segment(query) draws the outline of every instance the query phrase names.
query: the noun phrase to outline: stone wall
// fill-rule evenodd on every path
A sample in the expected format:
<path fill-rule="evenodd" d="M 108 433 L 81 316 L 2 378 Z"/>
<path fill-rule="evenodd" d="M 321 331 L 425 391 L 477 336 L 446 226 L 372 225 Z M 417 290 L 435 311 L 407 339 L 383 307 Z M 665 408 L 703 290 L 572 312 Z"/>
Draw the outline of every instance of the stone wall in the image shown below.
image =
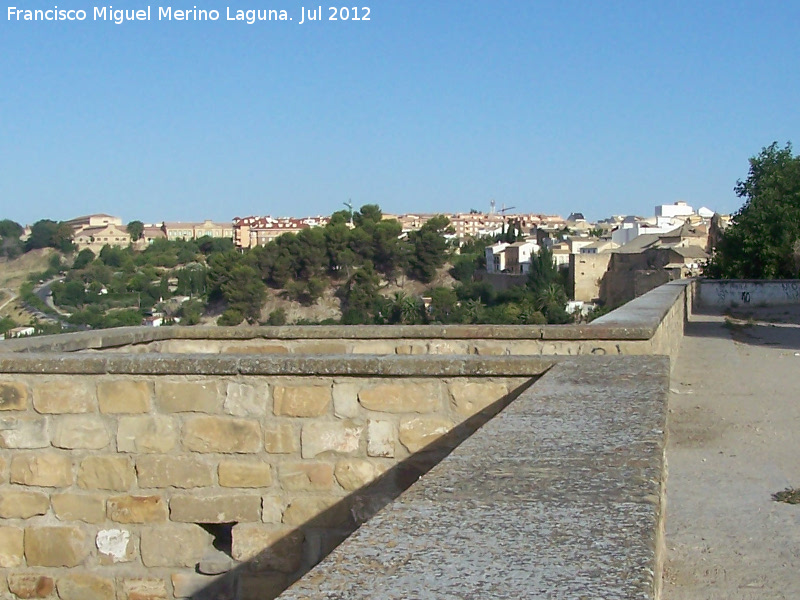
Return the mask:
<path fill-rule="evenodd" d="M 0 348 L 0 598 L 34 598 L 140 600 L 184 598 L 271 598 L 324 557 L 332 548 L 453 450 L 553 365 L 585 375 L 583 403 L 602 388 L 614 399 L 617 382 L 608 379 L 614 359 L 602 354 L 674 355 L 691 305 L 690 281 L 667 284 L 588 325 L 525 327 L 491 326 L 220 328 L 129 328 L 1 342 Z M 563 362 L 557 355 L 591 355 Z M 581 436 L 602 435 L 590 426 Z M 618 386 L 621 400 L 631 391 Z M 535 384 L 527 394 L 535 399 Z"/>
<path fill-rule="evenodd" d="M 697 302 L 703 306 L 721 309 L 754 306 L 768 306 L 800 304 L 800 280 L 699 280 L 696 288 L 697 296 Z"/>
<path fill-rule="evenodd" d="M 196 597 L 269 598 L 308 569 L 373 513 L 399 493 L 547 367 L 544 362 L 500 362 L 471 357 L 457 368 L 467 376 L 446 376 L 446 365 L 427 365 L 440 375 L 420 376 L 421 364 L 401 375 L 397 366 L 381 369 L 356 356 L 328 367 L 329 375 L 275 374 L 290 369 L 259 365 L 266 372 L 243 375 L 242 370 L 258 371 L 258 366 L 241 357 L 227 374 L 193 375 L 170 373 L 170 360 L 150 356 L 151 364 L 110 356 L 76 356 L 72 363 L 29 355 L 6 365 L 0 380 L 0 597 L 122 600 Z M 374 376 L 347 376 L 347 372 L 372 371 Z M 310 365 L 294 364 L 298 373 Z M 427 359 L 407 357 L 412 363 Z"/>

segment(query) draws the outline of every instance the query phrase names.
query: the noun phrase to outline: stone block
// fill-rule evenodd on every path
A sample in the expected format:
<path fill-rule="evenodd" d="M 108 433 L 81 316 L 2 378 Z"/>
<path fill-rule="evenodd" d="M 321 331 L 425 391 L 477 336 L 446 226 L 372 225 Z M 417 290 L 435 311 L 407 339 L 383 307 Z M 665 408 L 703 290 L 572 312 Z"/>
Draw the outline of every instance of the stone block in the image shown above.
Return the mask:
<path fill-rule="evenodd" d="M 249 570 L 260 570 L 277 571 L 285 573 L 293 573 L 301 567 L 302 563 L 304 534 L 300 530 L 283 526 L 244 524 L 237 524 L 232 530 L 232 554 L 234 559 L 248 563 Z"/>
<path fill-rule="evenodd" d="M 312 385 L 304 386 L 275 386 L 273 394 L 274 402 L 274 414 L 278 416 L 301 417 L 316 417 L 327 413 L 332 399 L 332 391 L 330 386 Z"/>
<path fill-rule="evenodd" d="M 427 350 L 425 346 L 417 344 L 401 344 L 396 347 L 395 352 L 399 355 L 420 355 L 427 354 Z"/>
<path fill-rule="evenodd" d="M 47 433 L 47 421 L 43 418 L 17 417 L 5 417 L 0 419 L 0 448 L 19 449 L 47 448 L 50 444 L 50 437 Z"/>
<path fill-rule="evenodd" d="M 264 573 L 260 574 L 243 574 L 240 578 L 240 583 L 239 600 L 264 600 L 267 598 L 277 598 L 289 585 L 288 577 L 284 574 L 276 573 Z"/>
<path fill-rule="evenodd" d="M 91 456 L 82 460 L 78 471 L 77 482 L 82 489 L 98 489 L 116 491 L 128 491 L 134 486 L 136 480 L 132 461 L 126 456 Z"/>
<path fill-rule="evenodd" d="M 118 600 L 169 600 L 170 596 L 167 591 L 165 581 L 160 579 L 150 578 L 124 578 L 118 580 Z"/>
<path fill-rule="evenodd" d="M 113 579 L 85 573 L 74 573 L 59 577 L 57 584 L 57 590 L 60 600 L 116 600 L 115 588 Z"/>
<path fill-rule="evenodd" d="M 3 489 L 0 493 L 0 518 L 10 519 L 9 518 L 27 519 L 33 516 L 42 515 L 46 514 L 49 508 L 50 502 L 46 494 L 36 491 L 32 491 L 17 489 Z"/>
<path fill-rule="evenodd" d="M 347 500 L 342 497 L 317 497 L 307 496 L 296 498 L 290 502 L 284 513 L 284 523 L 288 525 L 304 525 L 312 521 L 313 527 L 338 527 L 348 522 L 350 518 L 349 506 Z"/>
<path fill-rule="evenodd" d="M 373 340 L 375 341 L 360 340 L 358 344 L 356 344 L 353 350 L 353 354 L 364 354 L 387 355 L 394 355 L 396 350 L 395 343 L 390 340 Z"/>
<path fill-rule="evenodd" d="M 72 485 L 73 481 L 72 468 L 72 462 L 68 456 L 51 453 L 42 453 L 40 454 L 29 454 L 17 455 L 12 458 L 10 476 L 10 482 L 31 486 L 52 487 L 66 487 Z"/>
<path fill-rule="evenodd" d="M 262 434 L 260 425 L 257 421 L 225 417 L 208 417 L 194 417 L 184 424 L 183 445 L 187 450 L 204 453 L 255 453 L 260 451 L 262 447 Z"/>
<path fill-rule="evenodd" d="M 129 562 L 134 559 L 135 547 L 131 532 L 123 529 L 102 529 L 97 532 L 95 539 L 95 544 L 98 551 L 101 565 L 109 565 L 118 563 Z"/>
<path fill-rule="evenodd" d="M 235 577 L 229 575 L 213 576 L 208 576 L 192 573 L 176 573 L 171 575 L 174 598 L 191 598 L 195 600 L 236 600 Z"/>
<path fill-rule="evenodd" d="M 165 488 L 170 486 L 184 489 L 209 486 L 213 485 L 213 473 L 211 465 L 201 459 L 190 457 L 152 455 L 139 457 L 136 462 L 136 471 L 138 475 L 139 487 L 144 488 Z"/>
<path fill-rule="evenodd" d="M 109 498 L 107 504 L 107 514 L 109 519 L 115 522 L 125 524 L 163 522 L 167 521 L 168 513 L 167 502 L 160 496 L 118 496 Z"/>
<path fill-rule="evenodd" d="M 95 416 L 64 416 L 57 420 L 52 441 L 53 446 L 65 449 L 84 449 L 99 450 L 108 446 L 111 440 L 111 435 L 103 419 Z"/>
<path fill-rule="evenodd" d="M 341 342 L 332 342 L 311 340 L 313 341 L 300 341 L 295 348 L 295 354 L 323 354 L 327 355 L 336 354 L 347 354 L 349 351 L 347 343 Z"/>
<path fill-rule="evenodd" d="M 455 413 L 463 417 L 470 417 L 487 408 L 507 395 L 508 391 L 505 383 L 489 382 L 453 381 L 449 386 L 451 398 L 451 405 Z"/>
<path fill-rule="evenodd" d="M 33 386 L 33 406 L 36 411 L 43 414 L 83 413 L 92 412 L 96 409 L 96 403 L 93 386 L 89 385 L 89 380 L 70 377 L 38 384 Z"/>
<path fill-rule="evenodd" d="M 37 449 L 51 446 L 45 418 L 15 417 L 0 418 L 0 448 L 13 449 Z"/>
<path fill-rule="evenodd" d="M 206 523 L 257 522 L 261 520 L 261 497 L 256 495 L 244 495 L 206 496 L 174 495 L 170 501 L 170 512 L 171 520 L 175 522 Z"/>
<path fill-rule="evenodd" d="M 22 529 L 15 527 L 0 527 L 0 567 L 5 568 L 14 568 L 23 565 L 24 545 L 24 533 Z"/>
<path fill-rule="evenodd" d="M 346 491 L 355 491 L 374 481 L 379 476 L 379 470 L 370 462 L 366 460 L 353 458 L 338 460 L 334 472 L 337 481 Z"/>
<path fill-rule="evenodd" d="M 289 491 L 326 491 L 331 489 L 333 485 L 333 467 L 330 463 L 314 462 L 291 462 L 281 464 L 279 468 L 279 480 L 283 489 Z"/>
<path fill-rule="evenodd" d="M 375 411 L 391 413 L 431 413 L 440 410 L 442 406 L 442 384 L 438 382 L 424 382 L 420 383 L 408 382 L 410 383 L 380 384 L 362 389 L 359 393 L 359 403 L 366 409 Z"/>
<path fill-rule="evenodd" d="M 217 381 L 197 382 L 182 382 L 158 381 L 156 385 L 156 405 L 160 412 L 171 413 L 190 412 L 219 413 L 223 405 L 223 395 L 219 392 Z"/>
<path fill-rule="evenodd" d="M 350 383 L 335 383 L 332 392 L 335 416 L 341 418 L 352 419 L 359 416 L 359 410 L 358 393 L 362 385 Z"/>
<path fill-rule="evenodd" d="M 233 382 L 227 383 L 227 391 L 223 407 L 225 413 L 231 415 L 239 417 L 248 417 L 252 416 L 259 417 L 263 416 L 267 414 L 267 405 L 269 398 L 269 390 L 267 385 L 257 387 L 252 385 L 244 384 Z"/>
<path fill-rule="evenodd" d="M 272 466 L 268 463 L 258 462 L 226 461 L 222 460 L 219 465 L 218 472 L 219 483 L 221 487 L 242 488 L 260 488 L 269 487 L 273 483 L 272 472 Z"/>
<path fill-rule="evenodd" d="M 4 381 L 0 383 L 0 411 L 19 411 L 28 409 L 29 398 L 29 394 L 27 386 L 18 382 Z"/>
<path fill-rule="evenodd" d="M 97 495 L 84 495 L 71 493 L 53 494 L 50 499 L 53 510 L 58 519 L 64 521 L 81 521 L 89 523 L 100 523 L 104 521 L 106 517 L 106 512 L 105 497 Z"/>
<path fill-rule="evenodd" d="M 399 429 L 399 441 L 412 453 L 421 450 L 446 434 L 454 427 L 454 423 L 448 419 L 437 417 L 402 418 Z"/>
<path fill-rule="evenodd" d="M 301 435 L 302 458 L 313 458 L 325 452 L 333 452 L 339 454 L 353 454 L 359 450 L 361 434 L 363 427 L 350 421 L 335 421 L 331 422 L 321 421 L 313 421 L 303 425 Z"/>
<path fill-rule="evenodd" d="M 273 523 L 277 524 L 282 522 L 283 518 L 283 513 L 285 506 L 283 501 L 280 497 L 274 496 L 264 496 L 262 499 L 262 521 L 265 523 Z"/>
<path fill-rule="evenodd" d="M 187 525 L 170 524 L 142 529 L 140 542 L 142 561 L 145 566 L 150 568 L 159 567 L 179 567 L 194 568 L 212 544 L 213 540 L 212 536 L 198 525 Z"/>
<path fill-rule="evenodd" d="M 52 577 L 40 574 L 22 573 L 11 573 L 8 577 L 8 586 L 10 591 L 18 598 L 25 600 L 44 598 L 50 597 L 55 590 L 55 583 Z"/>
<path fill-rule="evenodd" d="M 268 453 L 275 454 L 290 454 L 300 452 L 300 436 L 291 423 L 273 423 L 269 422 L 264 425 L 265 433 L 265 449 Z"/>
<path fill-rule="evenodd" d="M 97 396 L 100 413 L 113 414 L 132 414 L 149 412 L 151 405 L 151 399 L 153 392 L 153 386 L 151 382 L 126 380 L 115 380 L 101 381 L 97 383 Z"/>
<path fill-rule="evenodd" d="M 81 527 L 27 527 L 24 533 L 25 556 L 28 566 L 55 567 L 74 567 L 82 564 L 89 554 L 89 547 L 86 534 Z"/>
<path fill-rule="evenodd" d="M 396 452 L 395 443 L 397 438 L 395 425 L 391 421 L 377 420 L 369 420 L 367 424 L 367 454 L 372 457 L 378 457 L 393 458 Z"/>
<path fill-rule="evenodd" d="M 117 448 L 119 452 L 125 452 L 141 454 L 170 452 L 178 445 L 178 426 L 173 418 L 159 415 L 151 416 L 121 417 L 119 421 L 117 436 Z"/>

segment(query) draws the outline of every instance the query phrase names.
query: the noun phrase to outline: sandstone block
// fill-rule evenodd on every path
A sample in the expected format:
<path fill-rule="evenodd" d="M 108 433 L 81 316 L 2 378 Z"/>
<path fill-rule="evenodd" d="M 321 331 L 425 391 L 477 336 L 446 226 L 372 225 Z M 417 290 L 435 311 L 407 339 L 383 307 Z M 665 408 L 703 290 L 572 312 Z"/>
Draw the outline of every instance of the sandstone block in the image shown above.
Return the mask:
<path fill-rule="evenodd" d="M 50 446 L 50 440 L 47 429 L 47 424 L 45 418 L 15 417 L 0 418 L 0 448 L 15 449 L 31 449 L 44 448 Z"/>
<path fill-rule="evenodd" d="M 118 585 L 118 600 L 168 600 L 170 596 L 167 593 L 165 581 L 158 579 L 149 579 L 142 578 L 138 579 L 120 579 Z"/>
<path fill-rule="evenodd" d="M 348 491 L 355 491 L 374 481 L 379 476 L 379 471 L 371 462 L 361 459 L 350 458 L 341 460 L 336 464 L 334 472 L 336 479 L 343 488 Z"/>
<path fill-rule="evenodd" d="M 65 416 L 57 420 L 52 442 L 53 446 L 65 449 L 88 449 L 97 450 L 105 448 L 110 443 L 111 435 L 102 419 L 94 416 Z"/>
<path fill-rule="evenodd" d="M 94 391 L 87 380 L 70 377 L 38 384 L 33 387 L 33 406 L 37 412 L 45 414 L 81 413 L 92 412 L 96 407 Z"/>
<path fill-rule="evenodd" d="M 410 382 L 403 384 L 381 384 L 363 389 L 359 392 L 359 402 L 364 408 L 375 411 L 394 413 L 430 413 L 439 410 L 442 405 L 442 385 L 438 382 L 430 382 L 416 383 Z"/>
<path fill-rule="evenodd" d="M 263 574 L 243 575 L 240 578 L 240 596 L 239 600 L 263 600 L 266 598 L 277 598 L 289 585 L 289 580 L 285 574 L 273 573 L 261 573 Z"/>
<path fill-rule="evenodd" d="M 239 417 L 245 417 L 254 416 L 259 417 L 264 416 L 267 412 L 267 404 L 269 397 L 268 385 L 256 386 L 232 382 L 229 382 L 223 408 L 225 413 Z"/>
<path fill-rule="evenodd" d="M 223 397 L 219 392 L 217 383 L 212 381 L 202 382 L 175 382 L 161 381 L 156 383 L 156 404 L 160 411 L 169 413 L 190 412 L 217 413 L 222 409 Z"/>
<path fill-rule="evenodd" d="M 141 552 L 143 564 L 147 567 L 179 567 L 194 568 L 211 546 L 213 539 L 211 535 L 198 525 L 185 525 L 169 524 L 156 527 L 143 529 L 141 533 Z"/>
<path fill-rule="evenodd" d="M 0 527 L 0 567 L 7 568 L 12 568 L 21 566 L 23 562 L 24 548 L 24 533 L 22 529 L 15 527 Z"/>
<path fill-rule="evenodd" d="M 98 381 L 97 388 L 97 396 L 100 413 L 113 414 L 130 414 L 147 412 L 151 409 L 152 384 L 145 381 L 120 380 Z"/>
<path fill-rule="evenodd" d="M 243 488 L 262 488 L 272 485 L 272 472 L 270 463 L 258 462 L 221 461 L 219 465 L 218 472 L 219 484 L 224 487 Z"/>
<path fill-rule="evenodd" d="M 333 422 L 316 421 L 303 424 L 301 435 L 302 458 L 313 458 L 325 452 L 332 452 L 340 454 L 351 454 L 357 452 L 359 448 L 361 433 L 364 428 L 350 421 L 337 421 Z"/>
<path fill-rule="evenodd" d="M 170 510 L 171 520 L 175 522 L 206 523 L 256 522 L 261 520 L 261 497 L 250 495 L 233 495 L 201 497 L 186 495 L 174 495 L 170 502 Z"/>
<path fill-rule="evenodd" d="M 285 508 L 283 500 L 279 497 L 275 496 L 264 496 L 262 499 L 262 521 L 265 523 L 273 523 L 277 524 L 282 522 L 284 508 Z"/>
<path fill-rule="evenodd" d="M 332 391 L 330 386 L 309 385 L 305 386 L 275 386 L 273 395 L 274 401 L 274 415 L 279 416 L 302 417 L 315 417 L 327 413 L 332 397 Z"/>
<path fill-rule="evenodd" d="M 80 465 L 77 478 L 77 482 L 80 487 L 86 489 L 99 489 L 117 491 L 125 491 L 131 489 L 135 482 L 135 476 L 133 464 L 129 458 L 122 456 L 91 456 L 84 459 Z"/>
<path fill-rule="evenodd" d="M 136 463 L 136 469 L 138 476 L 139 486 L 143 488 L 163 488 L 172 486 L 184 489 L 209 486 L 213 484 L 213 476 L 212 467 L 201 459 L 186 457 L 160 456 L 151 455 L 139 457 Z"/>
<path fill-rule="evenodd" d="M 104 521 L 106 517 L 106 513 L 105 498 L 98 495 L 84 495 L 69 493 L 55 494 L 51 496 L 51 505 L 56 516 L 59 520 L 66 521 L 81 521 L 89 523 L 100 523 Z"/>
<path fill-rule="evenodd" d="M 184 425 L 183 444 L 187 450 L 205 453 L 255 453 L 260 451 L 262 435 L 260 424 L 256 421 L 226 417 L 209 417 L 194 417 Z"/>
<path fill-rule="evenodd" d="M 86 534 L 81 527 L 30 527 L 25 529 L 24 536 L 25 555 L 28 566 L 57 567 L 74 567 L 80 565 L 89 554 Z"/>
<path fill-rule="evenodd" d="M 121 417 L 119 422 L 117 436 L 117 448 L 119 452 L 125 452 L 142 454 L 155 453 L 166 453 L 177 447 L 178 437 L 178 426 L 173 418 L 159 415 L 153 416 Z"/>
<path fill-rule="evenodd" d="M 295 349 L 295 354 L 324 354 L 328 355 L 333 354 L 348 354 L 348 344 L 339 342 L 301 341 L 299 341 Z"/>
<path fill-rule="evenodd" d="M 359 412 L 358 393 L 361 387 L 360 385 L 349 383 L 335 383 L 333 389 L 334 415 L 340 418 L 347 418 L 351 419 L 359 416 Z"/>
<path fill-rule="evenodd" d="M 168 512 L 166 501 L 160 496 L 118 496 L 109 498 L 107 504 L 107 514 L 109 519 L 115 522 L 127 524 L 134 523 L 141 523 L 163 522 L 167 520 Z"/>
<path fill-rule="evenodd" d="M 57 582 L 57 592 L 61 600 L 116 600 L 113 580 L 108 578 L 95 575 L 74 573 L 59 578 Z"/>
<path fill-rule="evenodd" d="M 396 435 L 395 426 L 391 421 L 375 420 L 369 420 L 367 426 L 367 455 L 374 457 L 382 457 L 393 458 L 395 455 L 395 447 Z"/>
<path fill-rule="evenodd" d="M 305 462 L 292 462 L 280 465 L 279 470 L 279 479 L 283 489 L 289 491 L 321 491 L 330 490 L 333 485 L 333 466 L 327 463 Z"/>
<path fill-rule="evenodd" d="M 11 463 L 11 471 L 10 482 L 31 486 L 54 487 L 64 487 L 72 485 L 73 481 L 72 470 L 72 463 L 69 457 L 62 455 L 50 453 L 26 454 L 14 456 Z"/>
<path fill-rule="evenodd" d="M 248 562 L 248 567 L 252 570 L 266 570 L 292 573 L 298 570 L 302 563 L 304 535 L 302 531 L 290 527 L 247 524 L 238 524 L 233 527 L 232 536 L 233 541 L 232 554 L 234 559 L 244 562 Z"/>
<path fill-rule="evenodd" d="M 28 408 L 29 394 L 27 386 L 18 382 L 4 381 L 0 383 L 0 411 L 12 411 L 25 410 Z"/>
<path fill-rule="evenodd" d="M 192 573 L 176 573 L 171 575 L 174 598 L 191 598 L 195 600 L 232 600 L 236 599 L 235 578 L 229 575 L 213 576 L 208 576 Z"/>
<path fill-rule="evenodd" d="M 135 546 L 130 531 L 122 529 L 102 529 L 97 532 L 95 539 L 95 544 L 98 550 L 101 564 L 106 565 L 132 561 L 134 558 Z"/>
<path fill-rule="evenodd" d="M 406 418 L 401 420 L 399 431 L 399 440 L 411 453 L 416 452 L 424 448 L 438 439 L 447 433 L 454 427 L 454 423 L 448 419 L 437 417 L 419 417 L 415 418 Z"/>
<path fill-rule="evenodd" d="M 416 344 L 401 344 L 397 346 L 395 351 L 399 355 L 422 355 L 427 353 L 427 350 L 425 346 Z"/>
<path fill-rule="evenodd" d="M 395 354 L 395 343 L 391 341 L 386 341 L 380 340 L 370 341 L 362 340 L 353 348 L 353 354 L 366 354 L 389 355 Z"/>
<path fill-rule="evenodd" d="M 338 527 L 346 523 L 350 517 L 348 504 L 345 498 L 337 497 L 307 497 L 294 498 L 290 503 L 284 513 L 284 523 L 288 525 L 303 525 L 313 520 L 313 527 Z"/>
<path fill-rule="evenodd" d="M 14 518 L 27 519 L 33 516 L 46 514 L 49 507 L 49 500 L 46 494 L 40 492 L 15 489 L 5 489 L 0 492 L 0 518 Z"/>
<path fill-rule="evenodd" d="M 451 404 L 455 412 L 462 417 L 470 417 L 490 406 L 505 396 L 508 392 L 505 384 L 493 382 L 479 382 L 455 381 L 448 386 L 451 396 Z"/>
<path fill-rule="evenodd" d="M 289 454 L 299 452 L 300 448 L 300 437 L 294 427 L 289 423 L 271 423 L 269 422 L 264 425 L 265 431 L 265 448 L 268 453 L 277 454 Z"/>
<path fill-rule="evenodd" d="M 8 586 L 10 591 L 17 597 L 25 600 L 49 597 L 54 592 L 55 588 L 54 580 L 50 577 L 38 574 L 13 573 L 8 576 Z"/>

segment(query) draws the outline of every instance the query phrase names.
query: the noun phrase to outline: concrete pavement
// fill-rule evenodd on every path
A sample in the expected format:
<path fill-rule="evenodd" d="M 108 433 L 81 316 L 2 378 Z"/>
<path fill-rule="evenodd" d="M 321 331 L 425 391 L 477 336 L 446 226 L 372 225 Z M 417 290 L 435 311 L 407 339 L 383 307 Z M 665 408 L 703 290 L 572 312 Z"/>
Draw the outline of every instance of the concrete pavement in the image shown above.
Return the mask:
<path fill-rule="evenodd" d="M 800 321 L 798 308 L 752 311 L 750 321 L 727 322 L 722 315 L 694 315 L 687 328 L 671 381 L 669 421 L 666 535 L 667 551 L 663 595 L 664 600 L 760 600 L 800 598 L 800 506 L 775 502 L 771 495 L 788 487 L 800 487 Z"/>

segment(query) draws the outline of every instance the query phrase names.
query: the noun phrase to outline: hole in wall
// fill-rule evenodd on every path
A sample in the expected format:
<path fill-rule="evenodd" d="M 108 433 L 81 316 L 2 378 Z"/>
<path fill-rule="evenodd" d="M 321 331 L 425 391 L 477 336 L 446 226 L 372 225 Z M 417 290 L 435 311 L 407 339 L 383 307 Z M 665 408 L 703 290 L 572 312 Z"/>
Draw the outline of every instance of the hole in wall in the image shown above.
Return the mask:
<path fill-rule="evenodd" d="M 196 523 L 214 537 L 212 544 L 214 548 L 230 557 L 232 556 L 232 529 L 238 523 L 234 522 L 228 523 Z"/>

